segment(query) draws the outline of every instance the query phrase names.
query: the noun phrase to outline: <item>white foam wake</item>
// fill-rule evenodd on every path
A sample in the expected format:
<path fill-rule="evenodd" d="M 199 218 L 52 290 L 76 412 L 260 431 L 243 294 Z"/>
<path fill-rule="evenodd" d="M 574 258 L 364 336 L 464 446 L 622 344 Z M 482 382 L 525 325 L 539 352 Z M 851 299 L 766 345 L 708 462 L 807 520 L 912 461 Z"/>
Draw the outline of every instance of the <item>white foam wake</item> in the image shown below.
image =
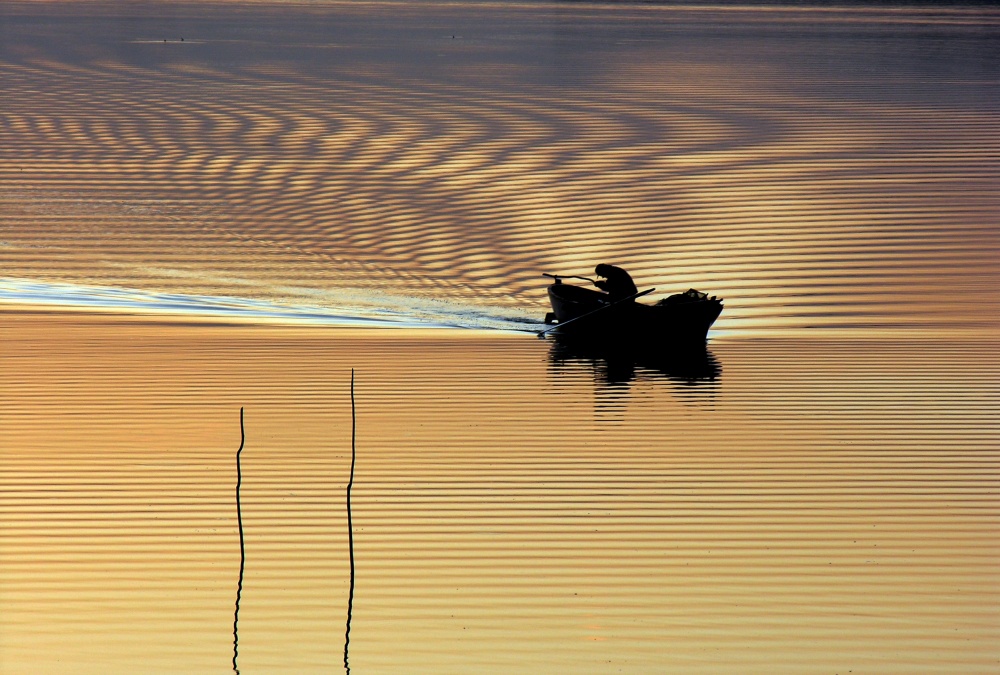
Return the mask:
<path fill-rule="evenodd" d="M 197 295 L 158 292 L 136 289 L 11 278 L 0 278 L 0 303 L 29 304 L 139 313 L 227 318 L 254 321 L 301 323 L 350 327 L 457 328 L 472 328 L 498 330 L 524 330 L 531 321 L 518 317 L 501 317 L 489 311 L 450 306 L 446 303 L 418 303 L 423 306 L 406 307 L 396 299 L 391 306 L 341 307 L 326 307 L 318 305 L 284 304 L 244 297 Z"/>

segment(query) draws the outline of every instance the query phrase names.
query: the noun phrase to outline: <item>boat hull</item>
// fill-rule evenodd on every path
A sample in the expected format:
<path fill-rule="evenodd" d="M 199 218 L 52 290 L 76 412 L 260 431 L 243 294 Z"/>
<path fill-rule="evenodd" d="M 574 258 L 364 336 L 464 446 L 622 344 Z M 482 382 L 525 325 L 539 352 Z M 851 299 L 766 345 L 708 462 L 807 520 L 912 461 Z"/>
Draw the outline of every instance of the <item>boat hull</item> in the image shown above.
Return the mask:
<path fill-rule="evenodd" d="M 548 294 L 557 325 L 552 331 L 561 336 L 585 340 L 629 344 L 643 344 L 655 347 L 705 344 L 709 330 L 723 309 L 722 301 L 714 298 L 710 299 L 693 291 L 675 296 L 654 305 L 631 301 L 612 303 L 608 294 L 569 284 L 557 283 L 548 286 Z"/>

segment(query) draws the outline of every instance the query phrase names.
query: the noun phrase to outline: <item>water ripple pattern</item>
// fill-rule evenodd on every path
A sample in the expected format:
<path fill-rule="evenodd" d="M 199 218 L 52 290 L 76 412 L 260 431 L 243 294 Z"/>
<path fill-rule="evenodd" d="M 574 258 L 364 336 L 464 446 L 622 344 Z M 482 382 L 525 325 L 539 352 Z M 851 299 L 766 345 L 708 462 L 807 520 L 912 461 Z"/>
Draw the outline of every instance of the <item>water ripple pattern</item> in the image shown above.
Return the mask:
<path fill-rule="evenodd" d="M 376 307 L 362 307 L 355 301 L 349 314 L 338 313 L 330 307 L 280 304 L 242 297 L 206 296 L 171 293 L 157 293 L 141 290 L 0 278 L 0 303 L 30 312 L 44 306 L 55 308 L 92 309 L 115 313 L 168 315 L 183 320 L 201 317 L 245 322 L 315 324 L 336 327 L 471 328 L 505 331 L 534 332 L 544 324 L 465 310 L 461 311 L 446 303 L 411 301 L 396 307 L 388 306 L 390 298 L 383 296 Z"/>
<path fill-rule="evenodd" d="M 581 273 L 602 260 L 626 265 L 641 283 L 668 293 L 696 287 L 728 299 L 718 330 L 738 334 L 816 332 L 995 333 L 1000 300 L 998 199 L 1000 14 L 991 7 L 897 10 L 795 8 L 762 12 L 743 8 L 494 3 L 134 4 L 10 2 L 0 8 L 4 102 L 0 115 L 0 261 L 11 278 L 311 305 L 342 314 L 388 297 L 398 301 L 450 303 L 462 311 L 536 318 L 546 310 L 541 272 Z"/>
<path fill-rule="evenodd" d="M 233 610 L 240 565 L 239 523 L 234 498 L 240 407 L 246 408 L 240 503 L 247 555 L 238 616 L 241 673 L 340 673 L 351 585 L 345 490 L 351 475 L 351 368 L 356 370 L 357 458 L 352 494 L 356 576 L 350 639 L 350 670 L 360 673 L 809 673 L 988 673 L 1000 658 L 1000 344 L 988 342 L 725 339 L 712 347 L 724 368 L 721 378 L 685 380 L 639 368 L 632 379 L 610 378 L 586 360 L 555 363 L 547 341 L 475 331 L 402 331 L 178 323 L 149 318 L 23 313 L 5 324 L 0 400 L 0 658 L 5 675 L 75 674 L 228 672 L 233 653 Z"/>

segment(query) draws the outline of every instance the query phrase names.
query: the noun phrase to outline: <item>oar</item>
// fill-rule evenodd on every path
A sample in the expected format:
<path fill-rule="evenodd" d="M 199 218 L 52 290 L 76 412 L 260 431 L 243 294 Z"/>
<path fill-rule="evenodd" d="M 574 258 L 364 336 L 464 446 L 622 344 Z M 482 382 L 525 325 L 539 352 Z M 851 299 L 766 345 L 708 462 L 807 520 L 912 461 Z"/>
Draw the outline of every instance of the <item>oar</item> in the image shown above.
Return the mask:
<path fill-rule="evenodd" d="M 568 325 L 573 322 L 587 317 L 614 306 L 618 304 L 644 296 L 656 290 L 654 287 L 637 293 L 608 304 L 562 323 L 557 324 L 548 329 L 542 331 L 538 333 L 539 337 L 543 336 L 550 331 L 560 327 Z"/>
<path fill-rule="evenodd" d="M 594 279 L 588 277 L 573 275 L 558 275 L 547 273 L 542 273 L 542 277 L 543 276 L 555 279 L 558 283 L 562 279 L 578 279 L 587 281 L 591 283 L 595 283 Z"/>

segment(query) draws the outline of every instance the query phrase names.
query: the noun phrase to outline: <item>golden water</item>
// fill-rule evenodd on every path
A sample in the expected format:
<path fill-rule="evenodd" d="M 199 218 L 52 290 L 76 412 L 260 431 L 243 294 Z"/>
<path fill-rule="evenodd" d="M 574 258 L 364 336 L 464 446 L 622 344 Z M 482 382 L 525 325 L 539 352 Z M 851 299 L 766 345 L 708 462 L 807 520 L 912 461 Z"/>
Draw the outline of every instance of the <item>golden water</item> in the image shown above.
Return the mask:
<path fill-rule="evenodd" d="M 3 8 L 4 137 L 0 166 L 0 240 L 4 278 L 248 298 L 319 307 L 331 313 L 390 308 L 409 313 L 538 317 L 545 308 L 539 272 L 587 273 L 601 260 L 625 265 L 643 287 L 670 294 L 693 286 L 730 300 L 718 330 L 786 335 L 831 328 L 866 336 L 875 330 L 914 335 L 997 334 L 998 287 L 998 88 L 1000 13 L 989 7 L 910 10 L 693 8 L 661 6 L 475 3 L 131 3 L 127 9 L 101 3 L 5 2 Z M 56 286 L 48 295 L 94 294 Z"/>
<path fill-rule="evenodd" d="M 345 495 L 351 456 L 350 370 L 357 371 L 357 466 L 352 496 L 356 571 L 348 663 L 353 672 L 991 673 L 1000 668 L 1000 330 L 999 12 L 989 6 L 870 9 L 510 3 L 311 2 L 121 3 L 9 1 L 0 6 L 0 673 L 232 673 L 240 547 L 235 499 L 240 407 L 246 409 L 241 494 L 246 555 L 237 630 L 240 673 L 324 673 L 343 669 L 350 572 Z M 694 287 L 727 298 L 704 362 L 666 365 L 590 361 L 531 335 L 415 328 L 424 324 L 532 330 L 546 309 L 541 272 L 585 273 L 600 261 L 621 263 L 658 295 Z M 392 331 L 353 327 L 385 321 L 406 327 Z"/>
<path fill-rule="evenodd" d="M 345 499 L 350 457 L 350 370 L 357 371 L 357 466 L 353 493 L 356 569 L 350 656 L 353 672 L 990 672 L 1000 656 L 1000 508 L 996 496 L 1000 434 L 1000 365 L 996 342 L 950 347 L 925 342 L 729 341 L 712 347 L 723 369 L 714 379 L 678 379 L 640 367 L 630 381 L 609 382 L 586 360 L 552 361 L 551 343 L 528 337 L 198 325 L 23 314 L 5 336 L 0 553 L 0 650 L 4 672 L 222 672 L 230 666 L 239 558 L 235 495 L 240 406 L 246 409 L 241 495 L 247 554 L 239 623 L 240 672 L 329 672 L 342 667 L 349 576 Z"/>

